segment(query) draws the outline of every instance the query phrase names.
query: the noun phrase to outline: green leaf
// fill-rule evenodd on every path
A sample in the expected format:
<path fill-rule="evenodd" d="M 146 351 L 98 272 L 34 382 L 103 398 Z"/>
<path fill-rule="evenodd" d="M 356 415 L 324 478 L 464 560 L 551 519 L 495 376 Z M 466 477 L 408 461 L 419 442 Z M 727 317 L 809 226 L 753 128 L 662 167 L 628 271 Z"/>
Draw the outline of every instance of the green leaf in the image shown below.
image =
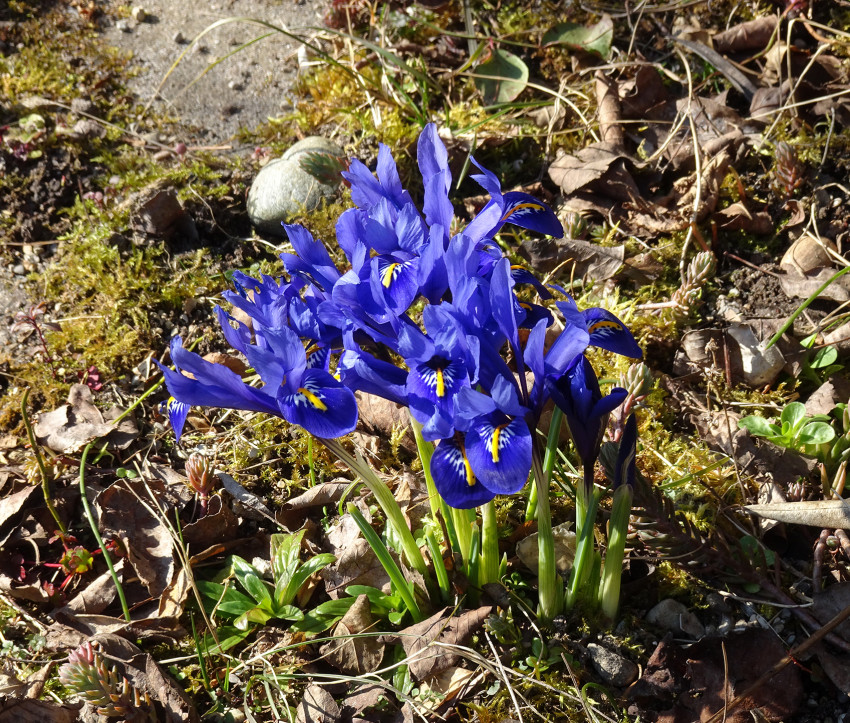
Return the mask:
<path fill-rule="evenodd" d="M 299 567 L 301 542 L 305 531 L 303 530 L 290 535 L 275 534 L 271 536 L 271 552 L 272 574 L 275 584 L 275 599 L 280 604 L 288 604 L 292 599 L 287 600 L 285 591 Z"/>
<path fill-rule="evenodd" d="M 250 630 L 244 631 L 231 626 L 222 626 L 217 628 L 217 633 L 219 644 L 216 644 L 211 635 L 206 634 L 204 640 L 208 655 L 218 654 L 225 651 L 233 647 L 241 642 L 250 634 Z"/>
<path fill-rule="evenodd" d="M 801 421 L 805 418 L 806 414 L 805 406 L 799 402 L 792 402 L 783 409 L 780 419 L 783 426 L 789 423 L 791 430 L 796 430 Z"/>
<path fill-rule="evenodd" d="M 830 425 L 823 422 L 809 422 L 800 432 L 798 436 L 798 440 L 800 444 L 809 445 L 818 445 L 827 443 L 833 441 L 836 435 L 834 429 Z"/>
<path fill-rule="evenodd" d="M 766 437 L 776 436 L 780 434 L 779 428 L 769 422 L 765 418 L 758 416 L 752 415 L 739 419 L 738 424 L 739 428 L 744 429 L 748 431 L 755 436 Z"/>
<path fill-rule="evenodd" d="M 305 613 L 302 619 L 293 623 L 290 629 L 294 632 L 311 633 L 320 633 L 326 631 L 342 618 L 342 615 L 323 615 L 314 610 Z"/>
<path fill-rule="evenodd" d="M 568 22 L 561 23 L 550 29 L 544 36 L 542 42 L 544 46 L 562 44 L 572 49 L 584 51 L 598 55 L 605 59 L 610 56 L 613 37 L 613 23 L 609 15 L 603 15 L 599 22 L 594 25 L 588 27 Z"/>
<path fill-rule="evenodd" d="M 481 93 L 485 103 L 489 105 L 508 103 L 514 100 L 527 86 L 529 71 L 525 63 L 518 57 L 510 52 L 494 49 L 488 60 L 477 67 L 474 80 L 476 87 Z"/>
<path fill-rule="evenodd" d="M 287 583 L 277 600 L 279 605 L 289 605 L 294 599 L 299 590 L 309 577 L 331 563 L 335 562 L 336 558 L 332 553 L 323 553 L 313 557 L 300 566 L 295 573 Z"/>
<path fill-rule="evenodd" d="M 231 558 L 231 564 L 235 575 L 237 579 L 243 587 L 254 599 L 259 604 L 268 606 L 272 605 L 272 596 L 268 586 L 262 579 L 257 569 L 240 557 L 234 555 Z"/>
<path fill-rule="evenodd" d="M 834 364 L 837 360 L 838 356 L 838 352 L 835 347 L 829 346 L 819 349 L 810 363 L 810 366 L 814 369 L 822 369 Z"/>
<path fill-rule="evenodd" d="M 250 610 L 237 617 L 233 622 L 234 627 L 240 630 L 249 630 L 253 624 L 263 625 L 274 616 L 259 607 L 255 607 Z"/>

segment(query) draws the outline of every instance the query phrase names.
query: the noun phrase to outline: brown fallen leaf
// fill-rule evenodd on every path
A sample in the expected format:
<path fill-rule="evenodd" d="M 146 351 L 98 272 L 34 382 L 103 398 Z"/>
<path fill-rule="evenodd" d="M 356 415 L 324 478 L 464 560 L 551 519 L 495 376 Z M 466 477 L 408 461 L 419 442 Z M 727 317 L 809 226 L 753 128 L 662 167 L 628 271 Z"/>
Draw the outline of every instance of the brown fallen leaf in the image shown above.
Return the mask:
<path fill-rule="evenodd" d="M 773 233 L 775 226 L 775 222 L 772 216 L 765 211 L 750 212 L 743 203 L 737 202 L 714 213 L 712 219 L 720 229 L 728 231 L 743 231 L 759 235 L 765 235 Z"/>
<path fill-rule="evenodd" d="M 325 580 L 327 594 L 332 599 L 339 599 L 344 593 L 346 587 L 353 584 L 368 585 L 388 592 L 390 583 L 389 577 L 366 540 L 362 538 L 358 538 L 341 549 L 333 553 L 337 555 L 337 561 L 326 567 L 320 572 L 320 576 Z"/>
<path fill-rule="evenodd" d="M 5 536 L 14 530 L 20 523 L 20 516 L 30 503 L 31 497 L 33 504 L 39 499 L 40 493 L 40 488 L 32 485 L 27 485 L 21 489 L 0 499 L 0 542 L 5 542 Z"/>
<path fill-rule="evenodd" d="M 371 605 L 367 596 L 364 594 L 359 596 L 335 627 L 332 634 L 333 640 L 323 645 L 320 650 L 328 662 L 343 673 L 354 676 L 361 676 L 379 669 L 383 658 L 385 645 L 377 636 L 353 637 L 361 633 L 372 632 L 375 624 L 371 611 Z"/>
<path fill-rule="evenodd" d="M 469 688 L 478 673 L 473 670 L 453 666 L 440 672 L 428 680 L 423 682 L 419 689 L 425 694 L 424 707 L 431 711 L 435 710 L 445 703 L 455 698 L 464 690 Z"/>
<path fill-rule="evenodd" d="M 321 507 L 327 505 L 334 505 L 338 502 L 346 488 L 350 486 L 351 482 L 347 480 L 325 482 L 310 488 L 303 493 L 287 500 L 285 504 L 288 509 L 306 509 L 314 507 Z"/>
<path fill-rule="evenodd" d="M 346 719 L 357 716 L 372 707 L 378 704 L 383 698 L 387 698 L 388 694 L 384 687 L 380 685 L 366 683 L 359 686 L 353 690 L 350 694 L 346 695 L 342 702 L 342 713 Z"/>
<path fill-rule="evenodd" d="M 66 704 L 60 705 L 50 701 L 11 698 L 0 701 L 0 722 L 5 723 L 74 723 L 78 721 L 82 704 Z"/>
<path fill-rule="evenodd" d="M 617 170 L 617 164 L 622 162 L 626 157 L 621 148 L 613 144 L 596 143 L 579 150 L 574 154 L 566 154 L 559 157 L 549 166 L 548 173 L 552 181 L 568 196 L 586 188 L 596 182 L 604 181 L 607 175 Z"/>
<path fill-rule="evenodd" d="M 566 277 L 575 276 L 576 279 L 585 279 L 595 281 L 604 281 L 613 277 L 619 272 L 625 262 L 625 247 L 621 245 L 611 247 L 601 246 L 577 239 L 556 239 L 546 237 L 523 242 L 521 252 L 532 268 L 539 273 L 546 273 L 560 267 L 560 275 Z"/>
<path fill-rule="evenodd" d="M 427 619 L 403 630 L 396 634 L 389 634 L 383 637 L 388 642 L 401 643 L 407 656 L 410 674 L 416 680 L 421 680 L 457 664 L 460 657 L 439 644 L 463 645 L 468 639 L 482 624 L 492 610 L 492 606 L 485 606 L 472 610 L 463 611 L 460 615 L 447 617 L 448 608 L 444 608 Z"/>
<path fill-rule="evenodd" d="M 171 581 L 175 565 L 173 543 L 169 530 L 160 517 L 151 513 L 140 500 L 147 500 L 152 509 L 156 509 L 148 494 L 148 489 L 158 497 L 160 492 L 164 493 L 164 484 L 160 480 L 124 479 L 120 480 L 103 491 L 96 499 L 101 528 L 104 536 L 120 540 L 126 550 L 131 565 L 151 596 L 158 598 Z"/>
<path fill-rule="evenodd" d="M 732 53 L 763 49 L 767 46 L 778 26 L 780 16 L 774 15 L 764 15 L 747 22 L 740 23 L 714 35 L 712 41 L 713 48 L 721 53 Z"/>
<path fill-rule="evenodd" d="M 336 723 L 340 718 L 340 710 L 330 693 L 321 686 L 312 683 L 305 689 L 303 698 L 296 711 L 296 723 Z"/>
<path fill-rule="evenodd" d="M 192 552 L 207 548 L 214 544 L 235 538 L 239 527 L 239 521 L 237 517 L 225 503 L 221 495 L 214 495 L 210 498 L 207 514 L 193 522 L 183 525 L 182 534 L 184 544 L 190 547 Z"/>
<path fill-rule="evenodd" d="M 39 442 L 53 451 L 66 454 L 79 451 L 89 443 L 97 439 L 106 438 L 110 448 L 124 449 L 138 437 L 139 431 L 131 418 L 125 418 L 116 426 L 105 420 L 104 416 L 93 403 L 91 390 L 85 384 L 75 384 L 70 389 L 68 403 L 50 412 L 42 412 L 36 418 L 34 429 Z"/>
<path fill-rule="evenodd" d="M 107 570 L 96 578 L 88 582 L 85 587 L 63 606 L 62 610 L 69 614 L 94 614 L 103 613 L 116 598 L 117 590 L 110 572 Z M 118 560 L 113 564 L 120 580 L 123 572 L 124 560 Z"/>

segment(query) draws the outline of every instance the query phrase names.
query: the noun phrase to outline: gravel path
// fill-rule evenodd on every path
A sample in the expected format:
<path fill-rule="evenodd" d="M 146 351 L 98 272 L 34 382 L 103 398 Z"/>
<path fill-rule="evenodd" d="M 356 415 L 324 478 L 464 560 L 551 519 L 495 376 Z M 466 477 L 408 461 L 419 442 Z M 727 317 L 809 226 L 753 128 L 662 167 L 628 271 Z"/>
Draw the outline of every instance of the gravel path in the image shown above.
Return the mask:
<path fill-rule="evenodd" d="M 167 79 L 160 91 L 160 109 L 169 110 L 194 129 L 190 142 L 205 144 L 226 144 L 241 127 L 250 129 L 272 117 L 286 113 L 291 107 L 289 90 L 297 76 L 299 42 L 276 31 L 240 51 L 238 47 L 268 33 L 268 29 L 257 24 L 238 22 L 224 24 L 208 32 L 190 47 L 191 41 L 211 25 L 226 18 L 244 17 L 262 20 L 302 36 L 310 35 L 314 27 L 319 26 L 329 3 L 309 0 L 218 0 L 145 0 L 131 5 L 132 17 L 111 22 L 104 32 L 105 42 L 134 54 L 130 67 L 138 73 L 129 82 L 129 88 L 144 102 L 150 100 L 176 60 L 188 49 L 184 58 Z M 118 8 L 127 6 L 115 0 L 108 0 L 114 15 L 120 16 Z M 212 62 L 222 61 L 187 88 Z"/>

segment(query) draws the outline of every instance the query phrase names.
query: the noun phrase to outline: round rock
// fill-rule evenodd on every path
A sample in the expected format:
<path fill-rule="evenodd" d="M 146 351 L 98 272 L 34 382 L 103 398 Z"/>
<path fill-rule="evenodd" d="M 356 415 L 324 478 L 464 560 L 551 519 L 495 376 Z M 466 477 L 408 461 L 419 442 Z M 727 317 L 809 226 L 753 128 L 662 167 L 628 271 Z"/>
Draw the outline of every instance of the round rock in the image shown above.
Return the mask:
<path fill-rule="evenodd" d="M 315 136 L 303 139 L 292 146 L 278 159 L 272 161 L 262 168 L 254 180 L 248 193 L 247 210 L 250 220 L 259 231 L 281 237 L 285 234 L 280 224 L 296 213 L 317 208 L 323 199 L 329 199 L 337 192 L 338 184 L 323 183 L 302 168 L 300 163 L 306 154 L 319 153 L 343 157 L 343 150 L 325 138 Z"/>
<path fill-rule="evenodd" d="M 650 623 L 656 625 L 677 635 L 683 634 L 693 639 L 701 639 L 705 634 L 704 627 L 695 614 L 680 602 L 668 598 L 661 601 L 648 611 L 645 619 Z"/>

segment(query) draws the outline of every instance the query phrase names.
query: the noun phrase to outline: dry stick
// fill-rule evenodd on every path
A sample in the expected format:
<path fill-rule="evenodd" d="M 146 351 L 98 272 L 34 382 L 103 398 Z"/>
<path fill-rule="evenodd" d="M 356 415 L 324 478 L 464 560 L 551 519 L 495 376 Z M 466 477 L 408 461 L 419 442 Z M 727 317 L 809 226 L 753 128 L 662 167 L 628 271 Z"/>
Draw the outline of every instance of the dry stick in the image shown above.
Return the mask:
<path fill-rule="evenodd" d="M 750 686 L 713 715 L 706 723 L 716 723 L 736 707 L 745 699 L 751 696 L 757 689 L 774 676 L 790 663 L 794 662 L 811 648 L 818 643 L 830 632 L 836 627 L 850 617 L 850 606 L 848 606 L 815 632 L 805 641 L 794 648 Z"/>

